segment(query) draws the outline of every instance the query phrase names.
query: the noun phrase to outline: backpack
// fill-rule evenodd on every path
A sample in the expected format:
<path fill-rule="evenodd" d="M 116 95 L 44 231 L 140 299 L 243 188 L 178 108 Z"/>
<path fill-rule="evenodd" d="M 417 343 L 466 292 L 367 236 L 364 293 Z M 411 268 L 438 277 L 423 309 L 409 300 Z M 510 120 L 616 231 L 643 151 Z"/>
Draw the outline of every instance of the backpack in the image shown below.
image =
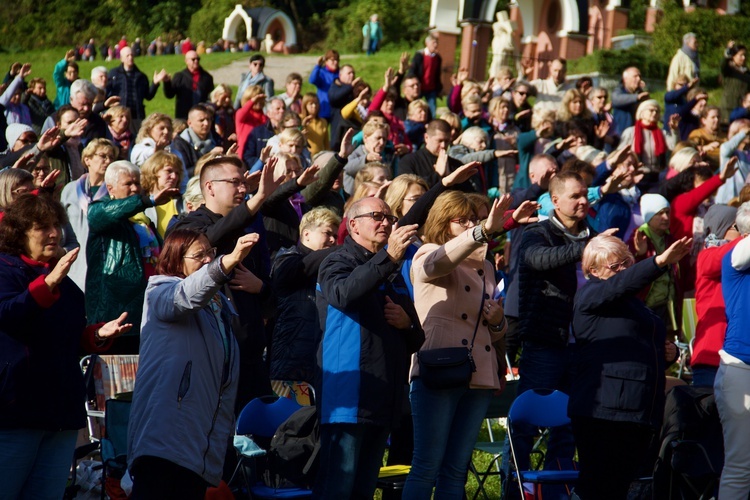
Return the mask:
<path fill-rule="evenodd" d="M 304 488 L 311 487 L 315 480 L 319 461 L 320 440 L 319 435 L 319 422 L 316 406 L 307 406 L 299 409 L 280 425 L 273 437 L 267 455 L 267 466 L 263 477 L 265 485 L 275 488 L 295 486 Z"/>

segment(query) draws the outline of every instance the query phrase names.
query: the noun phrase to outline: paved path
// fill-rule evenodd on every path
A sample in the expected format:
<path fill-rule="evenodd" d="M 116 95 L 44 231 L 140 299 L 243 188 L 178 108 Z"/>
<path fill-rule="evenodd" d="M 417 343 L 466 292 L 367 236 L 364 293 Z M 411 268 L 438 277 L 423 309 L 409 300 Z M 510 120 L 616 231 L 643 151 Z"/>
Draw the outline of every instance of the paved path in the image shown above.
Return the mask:
<path fill-rule="evenodd" d="M 264 72 L 268 76 L 274 80 L 275 84 L 275 90 L 278 92 L 283 92 L 286 78 L 289 73 L 294 72 L 300 73 L 305 81 L 306 81 L 319 56 L 299 55 L 284 57 L 267 57 Z M 246 58 L 241 60 L 235 61 L 228 65 L 218 69 L 210 71 L 214 78 L 214 82 L 237 86 L 241 80 L 242 74 L 249 71 L 248 61 L 251 54 Z"/>

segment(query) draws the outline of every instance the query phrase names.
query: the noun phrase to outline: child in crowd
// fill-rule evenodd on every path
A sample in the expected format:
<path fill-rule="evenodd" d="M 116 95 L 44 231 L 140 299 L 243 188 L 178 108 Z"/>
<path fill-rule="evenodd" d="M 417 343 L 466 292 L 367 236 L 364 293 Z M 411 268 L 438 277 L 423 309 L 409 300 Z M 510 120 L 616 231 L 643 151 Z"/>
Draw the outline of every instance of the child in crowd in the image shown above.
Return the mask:
<path fill-rule="evenodd" d="M 426 101 L 419 99 L 409 103 L 407 110 L 407 118 L 404 123 L 407 135 L 412 143 L 414 150 L 419 149 L 424 143 L 424 138 L 429 110 L 429 106 Z"/>
<path fill-rule="evenodd" d="M 503 157 L 516 155 L 518 151 L 512 150 L 507 150 L 503 151 L 494 149 L 487 149 L 489 142 L 488 134 L 481 127 L 473 126 L 464 131 L 459 140 L 459 144 L 452 146 L 449 150 L 449 156 L 457 159 L 464 164 L 474 161 L 482 162 L 484 168 L 479 171 L 485 187 L 485 191 L 491 187 L 497 187 L 498 183 L 498 168 L 497 159 Z"/>
<path fill-rule="evenodd" d="M 300 114 L 304 131 L 312 157 L 319 152 L 330 148 L 330 140 L 328 132 L 328 122 L 326 119 L 319 117 L 320 103 L 316 93 L 308 93 L 303 96 L 302 103 L 302 113 Z"/>

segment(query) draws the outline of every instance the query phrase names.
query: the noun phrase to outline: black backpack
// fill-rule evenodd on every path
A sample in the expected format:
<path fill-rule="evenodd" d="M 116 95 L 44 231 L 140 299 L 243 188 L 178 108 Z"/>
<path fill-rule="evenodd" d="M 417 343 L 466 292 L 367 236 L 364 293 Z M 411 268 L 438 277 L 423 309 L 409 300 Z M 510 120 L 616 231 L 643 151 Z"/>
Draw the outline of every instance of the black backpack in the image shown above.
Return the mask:
<path fill-rule="evenodd" d="M 311 487 L 315 480 L 319 461 L 318 456 L 320 448 L 319 423 L 316 406 L 307 406 L 299 409 L 280 425 L 271 441 L 267 457 L 267 467 L 263 478 L 266 485 L 275 488 L 289 487 L 293 486 L 306 488 Z"/>

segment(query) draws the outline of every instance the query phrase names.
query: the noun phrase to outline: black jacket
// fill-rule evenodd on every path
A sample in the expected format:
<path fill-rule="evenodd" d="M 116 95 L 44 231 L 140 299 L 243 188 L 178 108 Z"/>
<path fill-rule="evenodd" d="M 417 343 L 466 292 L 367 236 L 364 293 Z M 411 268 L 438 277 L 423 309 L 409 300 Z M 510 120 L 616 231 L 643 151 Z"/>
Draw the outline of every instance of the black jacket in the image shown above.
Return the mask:
<path fill-rule="evenodd" d="M 551 346 L 567 346 L 570 325 L 573 311 L 573 301 L 577 286 L 576 268 L 588 239 L 573 242 L 566 238 L 562 230 L 557 227 L 549 219 L 526 227 L 523 233 L 519 250 L 518 282 L 519 290 L 519 315 L 521 337 L 522 341 L 532 341 Z M 589 234 L 593 237 L 596 233 L 589 226 Z"/>
<path fill-rule="evenodd" d="M 156 94 L 159 84 L 149 84 L 148 77 L 135 66 L 131 69 L 135 74 L 135 100 L 137 101 L 130 106 L 128 102 L 129 91 L 127 73 L 122 64 L 114 68 L 109 71 L 106 91 L 108 97 L 113 96 L 119 96 L 121 104 L 130 108 L 132 114 L 132 118 L 136 120 L 143 120 L 146 116 L 143 100 L 152 100 Z"/>
<path fill-rule="evenodd" d="M 336 247 L 313 251 L 301 244 L 295 246 L 278 251 L 272 270 L 272 283 L 277 305 L 270 360 L 270 374 L 272 380 L 289 380 L 314 382 L 316 370 L 316 353 L 322 334 L 317 311 L 315 290 L 320 264 Z"/>
<path fill-rule="evenodd" d="M 437 161 L 437 156 L 433 155 L 428 149 L 422 148 L 415 152 L 404 155 L 399 161 L 398 170 L 399 175 L 404 174 L 413 174 L 418 176 L 425 180 L 430 188 L 441 181 L 442 177 L 435 171 L 434 166 Z M 468 181 L 456 188 L 468 192 L 473 191 L 482 192 L 482 181 L 478 174 Z M 452 172 L 461 167 L 463 163 L 455 158 L 449 157 L 448 162 L 448 172 Z"/>
<path fill-rule="evenodd" d="M 575 375 L 572 385 L 568 410 L 569 415 L 638 423 L 660 428 L 664 410 L 665 362 L 665 327 L 661 319 L 646 307 L 636 294 L 666 270 L 657 266 L 653 257 L 618 273 L 606 280 L 591 277 L 590 282 L 580 289 L 575 299 L 573 326 L 576 343 Z"/>
<path fill-rule="evenodd" d="M 276 134 L 270 121 L 269 121 L 264 124 L 254 127 L 248 136 L 242 158 L 248 168 L 251 168 L 259 158 L 262 150 L 267 144 L 268 140 Z"/>
<path fill-rule="evenodd" d="M 164 94 L 169 99 L 176 97 L 175 108 L 175 118 L 187 119 L 190 108 L 194 105 L 199 103 L 208 101 L 209 95 L 214 87 L 213 77 L 201 67 L 199 70 L 200 74 L 196 93 L 192 91 L 193 81 L 192 73 L 186 69 L 177 73 L 168 81 L 164 81 Z"/>
<path fill-rule="evenodd" d="M 339 149 L 344 134 L 347 128 L 352 127 L 352 123 L 342 117 L 341 109 L 348 104 L 355 98 L 352 85 L 342 83 L 337 80 L 335 80 L 328 90 L 329 101 L 331 108 L 330 133 L 331 137 L 331 148 L 335 151 Z M 361 127 L 357 126 L 354 128 L 358 129 Z"/>

